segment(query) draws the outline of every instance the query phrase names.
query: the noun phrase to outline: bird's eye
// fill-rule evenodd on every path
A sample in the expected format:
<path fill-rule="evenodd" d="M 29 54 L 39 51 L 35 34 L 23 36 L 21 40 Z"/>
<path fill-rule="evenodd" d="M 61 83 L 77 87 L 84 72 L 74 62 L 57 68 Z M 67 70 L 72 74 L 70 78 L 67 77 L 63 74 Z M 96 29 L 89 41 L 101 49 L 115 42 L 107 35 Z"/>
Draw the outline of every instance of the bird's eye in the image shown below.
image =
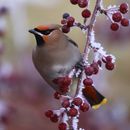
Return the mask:
<path fill-rule="evenodd" d="M 54 29 L 42 30 L 38 30 L 40 29 L 35 28 L 35 30 L 43 34 L 44 35 L 49 35 Z"/>
<path fill-rule="evenodd" d="M 49 35 L 53 30 L 46 30 L 42 33 L 45 35 Z"/>

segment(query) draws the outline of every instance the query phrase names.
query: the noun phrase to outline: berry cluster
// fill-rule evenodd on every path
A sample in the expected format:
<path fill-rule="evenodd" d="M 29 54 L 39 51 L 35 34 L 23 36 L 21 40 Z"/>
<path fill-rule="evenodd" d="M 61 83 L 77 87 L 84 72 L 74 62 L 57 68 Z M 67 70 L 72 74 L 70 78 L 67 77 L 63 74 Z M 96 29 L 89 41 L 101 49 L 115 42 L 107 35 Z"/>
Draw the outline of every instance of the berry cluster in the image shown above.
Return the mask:
<path fill-rule="evenodd" d="M 46 112 L 45 111 L 45 116 L 49 118 L 50 118 L 51 121 L 55 123 L 58 122 L 59 118 L 58 115 L 53 113 L 53 111 L 49 110 Z"/>
<path fill-rule="evenodd" d="M 61 24 L 63 24 L 62 30 L 64 33 L 68 33 L 70 31 L 70 27 L 74 26 L 75 20 L 74 18 L 67 13 L 64 13 L 63 16 L 63 21 L 62 19 Z"/>
<path fill-rule="evenodd" d="M 90 2 L 86 0 L 70 0 L 70 2 L 74 5 L 79 4 L 77 5 L 81 8 L 87 8 L 82 11 L 82 13 L 81 13 L 83 18 L 89 18 L 91 15 L 91 11 L 87 9 L 88 3 Z"/>
<path fill-rule="evenodd" d="M 60 93 L 64 94 L 68 92 L 69 91 L 69 87 L 71 83 L 71 77 L 70 79 L 67 75 L 66 77 L 59 77 L 53 80 L 53 81 L 59 88 Z"/>
<path fill-rule="evenodd" d="M 102 60 L 105 64 L 106 69 L 111 70 L 115 69 L 114 68 L 114 63 L 112 61 L 112 57 L 110 56 L 105 56 L 107 57 L 103 57 Z"/>
<path fill-rule="evenodd" d="M 74 99 L 66 98 L 63 99 L 61 104 L 64 109 L 61 110 L 63 111 L 59 111 L 57 115 L 56 112 L 51 110 L 47 110 L 49 111 L 45 112 L 45 116 L 49 118 L 50 118 L 51 121 L 55 123 L 59 121 L 60 121 L 59 125 L 58 126 L 59 130 L 67 130 L 68 123 L 65 121 L 59 120 L 62 119 L 65 113 L 66 113 L 68 117 L 73 118 L 73 117 L 77 117 L 79 113 L 79 109 L 80 110 L 83 112 L 87 112 L 89 110 L 89 106 L 83 99 L 79 97 L 75 97 Z M 60 96 L 59 100 L 61 98 L 61 94 Z"/>
<path fill-rule="evenodd" d="M 69 15 L 71 14 L 65 13 L 63 15 L 63 19 L 61 20 L 61 24 L 63 24 L 62 30 L 65 34 L 66 33 L 70 32 L 70 28 L 74 26 L 78 26 L 75 21 L 75 18 L 71 16 Z M 91 12 L 88 8 L 87 10 L 88 2 L 87 0 L 70 0 L 70 2 L 74 5 L 79 4 L 77 5 L 81 8 L 85 8 L 82 12 L 81 14 L 84 19 L 86 19 L 90 17 L 91 16 Z M 78 23 L 81 24 L 79 26 L 82 24 Z"/>
<path fill-rule="evenodd" d="M 124 26 L 125 27 L 129 26 L 129 20 L 126 18 L 122 16 L 128 12 L 128 8 L 129 8 L 127 3 L 122 3 L 117 11 L 112 14 L 112 17 L 113 23 L 111 24 L 111 28 L 113 31 L 117 31 L 119 29 L 120 25 Z"/>

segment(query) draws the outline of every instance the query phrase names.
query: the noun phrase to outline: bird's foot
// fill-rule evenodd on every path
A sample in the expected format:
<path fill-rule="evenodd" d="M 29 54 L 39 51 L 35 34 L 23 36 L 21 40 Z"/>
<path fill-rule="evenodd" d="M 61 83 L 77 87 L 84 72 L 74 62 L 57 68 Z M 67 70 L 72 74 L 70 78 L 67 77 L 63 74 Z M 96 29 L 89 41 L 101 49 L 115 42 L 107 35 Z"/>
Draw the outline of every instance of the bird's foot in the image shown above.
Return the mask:
<path fill-rule="evenodd" d="M 84 62 L 82 60 L 78 62 L 75 66 L 77 70 L 79 70 L 77 69 L 83 70 L 85 66 Z"/>

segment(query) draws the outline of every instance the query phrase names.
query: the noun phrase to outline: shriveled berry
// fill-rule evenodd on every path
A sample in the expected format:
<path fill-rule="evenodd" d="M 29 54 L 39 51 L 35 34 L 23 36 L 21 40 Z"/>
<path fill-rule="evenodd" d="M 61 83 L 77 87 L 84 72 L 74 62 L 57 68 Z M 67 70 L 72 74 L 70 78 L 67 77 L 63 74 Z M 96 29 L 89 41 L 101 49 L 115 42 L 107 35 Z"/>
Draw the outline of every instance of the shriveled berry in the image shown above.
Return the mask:
<path fill-rule="evenodd" d="M 75 5 L 78 4 L 78 0 L 70 0 L 71 3 Z"/>
<path fill-rule="evenodd" d="M 83 103 L 80 107 L 80 110 L 84 112 L 88 111 L 89 109 L 89 105 L 87 103 Z"/>
<path fill-rule="evenodd" d="M 122 3 L 120 6 L 119 11 L 120 9 L 120 12 L 124 14 L 128 12 L 128 9 L 129 7 L 127 3 Z"/>
<path fill-rule="evenodd" d="M 107 63 L 106 63 L 105 67 L 107 68 L 105 69 L 112 70 L 114 69 L 114 63 L 110 62 L 109 62 Z"/>
<path fill-rule="evenodd" d="M 45 116 L 49 118 L 53 115 L 53 111 L 51 110 L 49 110 L 45 112 Z"/>
<path fill-rule="evenodd" d="M 124 17 L 121 21 L 121 25 L 126 27 L 129 26 L 129 20 L 125 18 Z"/>
<path fill-rule="evenodd" d="M 86 9 L 82 11 L 82 16 L 85 18 L 89 18 L 91 15 L 91 11 L 87 9 Z"/>
<path fill-rule="evenodd" d="M 58 127 L 59 129 L 60 130 L 67 130 L 67 124 L 63 122 L 61 123 L 60 123 Z"/>
<path fill-rule="evenodd" d="M 62 104 L 63 107 L 66 108 L 70 106 L 70 104 L 69 99 L 68 101 L 67 99 L 63 101 Z"/>
<path fill-rule="evenodd" d="M 62 31 L 63 33 L 67 33 L 70 32 L 70 28 L 66 25 L 62 26 Z"/>
<path fill-rule="evenodd" d="M 58 116 L 55 114 L 51 116 L 50 119 L 51 121 L 55 123 L 58 122 Z"/>
<path fill-rule="evenodd" d="M 85 68 L 85 72 L 87 76 L 91 76 L 94 72 L 94 68 L 90 66 Z"/>
<path fill-rule="evenodd" d="M 98 60 L 97 62 L 100 67 L 102 66 L 102 64 L 101 60 Z"/>
<path fill-rule="evenodd" d="M 88 1 L 86 0 L 78 0 L 78 3 L 79 7 L 84 8 L 88 5 Z"/>
<path fill-rule="evenodd" d="M 85 86 L 91 86 L 93 84 L 93 80 L 90 78 L 86 78 L 86 80 L 85 78 L 83 82 Z"/>
<path fill-rule="evenodd" d="M 67 25 L 68 27 L 72 27 L 74 23 L 75 19 L 73 17 L 69 17 L 67 18 L 68 22 L 67 20 Z"/>
<path fill-rule="evenodd" d="M 77 98 L 74 98 L 73 102 L 76 106 L 80 106 L 82 103 L 82 99 L 79 97 L 75 97 Z"/>
<path fill-rule="evenodd" d="M 55 100 L 56 99 L 60 99 L 61 95 L 59 92 L 55 92 L 54 95 Z"/>
<path fill-rule="evenodd" d="M 115 23 L 112 23 L 111 26 L 111 30 L 116 31 L 119 29 L 119 24 Z"/>
<path fill-rule="evenodd" d="M 117 12 L 112 15 L 112 20 L 113 18 L 114 22 L 120 22 L 122 18 L 122 16 L 120 12 Z"/>
<path fill-rule="evenodd" d="M 64 13 L 63 16 L 64 19 L 66 19 L 70 16 L 69 13 Z"/>
<path fill-rule="evenodd" d="M 68 110 L 68 115 L 72 117 L 76 116 L 78 114 L 78 110 L 75 108 L 70 108 L 69 112 Z"/>

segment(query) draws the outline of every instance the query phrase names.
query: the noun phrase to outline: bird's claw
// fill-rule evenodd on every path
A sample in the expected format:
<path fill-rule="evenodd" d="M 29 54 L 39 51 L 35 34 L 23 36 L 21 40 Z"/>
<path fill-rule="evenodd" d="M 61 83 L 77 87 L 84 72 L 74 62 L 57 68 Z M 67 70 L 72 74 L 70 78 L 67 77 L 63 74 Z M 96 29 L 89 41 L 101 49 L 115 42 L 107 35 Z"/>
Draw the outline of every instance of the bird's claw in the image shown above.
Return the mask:
<path fill-rule="evenodd" d="M 78 62 L 75 66 L 76 70 L 77 69 L 83 70 L 85 66 L 84 62 L 82 60 Z"/>

